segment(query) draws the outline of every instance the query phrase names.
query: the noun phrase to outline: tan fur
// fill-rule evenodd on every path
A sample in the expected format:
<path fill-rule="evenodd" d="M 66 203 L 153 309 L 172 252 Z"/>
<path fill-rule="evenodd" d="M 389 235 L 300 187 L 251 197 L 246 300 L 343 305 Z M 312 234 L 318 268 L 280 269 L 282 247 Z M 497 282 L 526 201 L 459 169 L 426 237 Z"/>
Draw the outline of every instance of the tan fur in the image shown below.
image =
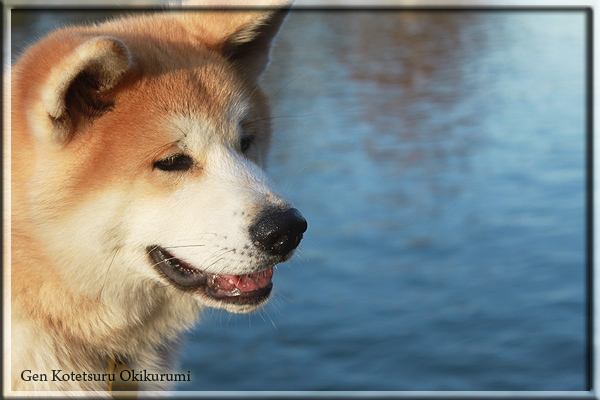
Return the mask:
<path fill-rule="evenodd" d="M 153 162 L 173 152 L 178 138 L 169 139 L 167 132 L 174 116 L 202 117 L 202 123 L 222 133 L 221 141 L 229 147 L 239 139 L 231 122 L 240 110 L 240 98 L 249 104 L 247 112 L 260 147 L 249 156 L 256 164 L 263 164 L 270 135 L 267 102 L 256 84 L 267 62 L 269 42 L 280 24 L 279 17 L 267 38 L 255 42 L 257 29 L 275 18 L 273 11 L 215 12 L 167 12 L 133 17 L 90 27 L 72 27 L 55 32 L 32 48 L 12 67 L 11 130 L 11 286 L 12 322 L 11 390 L 91 390 L 107 396 L 103 382 L 23 382 L 19 374 L 24 370 L 49 374 L 51 370 L 105 372 L 107 360 L 115 354 L 126 356 L 132 368 L 168 371 L 172 362 L 171 349 L 176 347 L 180 332 L 193 324 L 203 306 L 186 294 L 151 279 L 152 271 L 140 271 L 136 277 L 113 289 L 112 274 L 129 266 L 113 264 L 110 256 L 96 264 L 101 254 L 114 254 L 119 261 L 128 232 L 127 224 L 115 224 L 98 238 L 97 247 L 82 259 L 79 241 L 87 236 L 86 219 L 94 220 L 94 207 L 112 218 L 128 219 L 128 200 L 148 199 L 145 204 L 153 204 L 189 183 L 209 179 L 216 156 L 204 156 L 198 152 L 196 168 L 183 178 L 165 179 L 151 170 Z M 73 82 L 84 71 L 95 78 L 93 91 L 83 84 L 80 92 L 73 92 Z M 141 390 L 165 389 L 161 383 L 150 383 Z M 90 278 L 96 273 L 103 278 L 96 282 Z M 249 42 L 253 47 L 240 51 Z"/>

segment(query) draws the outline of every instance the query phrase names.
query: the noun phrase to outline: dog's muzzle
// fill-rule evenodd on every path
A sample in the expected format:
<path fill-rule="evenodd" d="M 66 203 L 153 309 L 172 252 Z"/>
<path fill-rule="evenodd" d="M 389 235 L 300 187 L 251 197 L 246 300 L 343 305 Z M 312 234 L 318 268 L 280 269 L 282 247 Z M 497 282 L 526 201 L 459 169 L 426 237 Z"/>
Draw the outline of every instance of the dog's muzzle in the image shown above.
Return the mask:
<path fill-rule="evenodd" d="M 262 304 L 268 297 L 272 288 L 273 267 L 277 264 L 288 260 L 300 242 L 307 227 L 307 223 L 298 210 L 294 208 L 285 209 L 270 207 L 261 212 L 249 228 L 249 236 L 254 246 L 263 254 L 262 269 L 257 272 L 243 275 L 213 274 L 191 265 L 175 256 L 166 249 L 158 245 L 148 246 L 146 250 L 155 268 L 162 275 L 178 288 L 187 291 L 200 292 L 212 299 L 233 304 Z"/>

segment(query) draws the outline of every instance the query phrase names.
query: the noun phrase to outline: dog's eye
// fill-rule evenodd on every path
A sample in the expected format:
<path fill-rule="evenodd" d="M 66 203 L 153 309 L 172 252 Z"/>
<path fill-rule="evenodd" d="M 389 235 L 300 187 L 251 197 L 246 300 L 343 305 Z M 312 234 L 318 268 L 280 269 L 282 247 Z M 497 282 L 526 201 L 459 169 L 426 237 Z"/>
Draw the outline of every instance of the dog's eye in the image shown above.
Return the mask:
<path fill-rule="evenodd" d="M 252 144 L 254 140 L 254 136 L 252 135 L 250 135 L 243 138 L 242 139 L 240 143 L 242 153 L 244 153 L 249 149 Z"/>
<path fill-rule="evenodd" d="M 175 154 L 166 158 L 159 160 L 154 163 L 153 167 L 165 171 L 187 171 L 192 167 L 193 163 L 193 159 L 187 155 L 181 154 Z"/>

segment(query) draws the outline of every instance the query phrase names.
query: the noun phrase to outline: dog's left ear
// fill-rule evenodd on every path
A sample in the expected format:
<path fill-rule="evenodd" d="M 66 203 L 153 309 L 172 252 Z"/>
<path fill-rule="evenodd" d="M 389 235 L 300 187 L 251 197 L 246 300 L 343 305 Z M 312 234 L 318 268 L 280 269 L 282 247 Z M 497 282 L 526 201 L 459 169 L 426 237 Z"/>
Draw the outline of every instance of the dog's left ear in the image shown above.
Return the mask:
<path fill-rule="evenodd" d="M 229 10 L 203 10 L 199 12 L 187 12 L 179 13 L 177 17 L 189 34 L 192 41 L 204 48 L 209 48 L 221 54 L 229 60 L 244 77 L 254 80 L 258 80 L 269 64 L 271 45 L 281 26 L 293 2 L 289 0 L 262 0 L 267 7 L 251 9 L 247 7 L 243 10 L 234 8 Z M 191 0 L 183 2 L 185 6 L 194 6 L 201 2 Z M 244 5 L 239 1 L 231 1 L 232 5 Z"/>

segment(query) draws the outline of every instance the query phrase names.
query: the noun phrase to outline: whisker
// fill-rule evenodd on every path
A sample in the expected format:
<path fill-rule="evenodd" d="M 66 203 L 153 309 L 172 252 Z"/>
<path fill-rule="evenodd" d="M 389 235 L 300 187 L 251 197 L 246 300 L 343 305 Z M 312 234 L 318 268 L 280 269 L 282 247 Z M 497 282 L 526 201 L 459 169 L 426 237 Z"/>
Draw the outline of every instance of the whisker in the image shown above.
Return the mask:
<path fill-rule="evenodd" d="M 297 180 L 300 176 L 301 173 L 308 168 L 311 167 L 311 164 L 306 164 L 305 166 L 301 168 L 294 174 L 286 179 L 286 186 L 284 190 L 285 193 L 289 193 L 290 189 L 296 184 Z"/>
<path fill-rule="evenodd" d="M 291 304 L 293 301 L 291 299 L 280 292 L 279 291 L 275 293 L 277 296 L 273 299 L 277 299 L 279 301 L 280 296 L 284 300 Z"/>
<path fill-rule="evenodd" d="M 207 245 L 201 244 L 194 244 L 190 245 L 184 245 L 170 246 L 166 246 L 162 248 L 169 249 L 181 248 L 198 247 L 204 247 Z"/>
<path fill-rule="evenodd" d="M 248 121 L 248 123 L 253 123 L 265 121 L 269 121 L 278 119 L 291 118 L 304 118 L 314 116 L 317 114 L 306 114 L 304 115 L 297 115 L 279 116 L 264 118 L 256 118 Z"/>
<path fill-rule="evenodd" d="M 308 73 L 308 71 L 306 71 L 298 75 L 292 79 L 283 86 L 276 92 L 272 95 L 271 94 L 270 98 L 273 99 L 277 96 L 288 86 L 296 80 L 301 77 Z"/>
<path fill-rule="evenodd" d="M 281 303 L 280 299 L 278 298 L 280 294 L 276 293 L 275 292 L 272 298 L 272 304 L 271 308 L 280 316 L 282 316 L 283 315 L 281 311 L 278 307 Z"/>
<path fill-rule="evenodd" d="M 113 250 L 114 252 L 106 272 L 104 281 L 100 290 L 98 294 L 98 299 L 100 299 L 107 284 L 109 279 L 109 274 L 110 270 L 114 263 L 117 254 L 121 247 L 115 246 Z"/>
<path fill-rule="evenodd" d="M 233 251 L 230 249 L 219 249 L 209 256 L 205 262 L 202 266 L 202 269 L 207 269 L 213 266 L 218 262 L 223 260 L 223 255 L 227 253 Z M 222 270 L 221 268 L 217 274 L 219 274 Z M 215 258 L 213 262 L 211 258 Z M 226 269 L 226 266 L 222 267 Z"/>
<path fill-rule="evenodd" d="M 259 309 L 258 312 L 258 313 L 261 318 L 265 323 L 270 322 L 271 324 L 275 329 L 275 330 L 279 330 L 278 329 L 273 320 L 267 311 L 263 309 Z M 266 317 L 267 319 L 265 319 L 265 315 Z M 269 321 L 267 321 L 268 318 Z"/>

